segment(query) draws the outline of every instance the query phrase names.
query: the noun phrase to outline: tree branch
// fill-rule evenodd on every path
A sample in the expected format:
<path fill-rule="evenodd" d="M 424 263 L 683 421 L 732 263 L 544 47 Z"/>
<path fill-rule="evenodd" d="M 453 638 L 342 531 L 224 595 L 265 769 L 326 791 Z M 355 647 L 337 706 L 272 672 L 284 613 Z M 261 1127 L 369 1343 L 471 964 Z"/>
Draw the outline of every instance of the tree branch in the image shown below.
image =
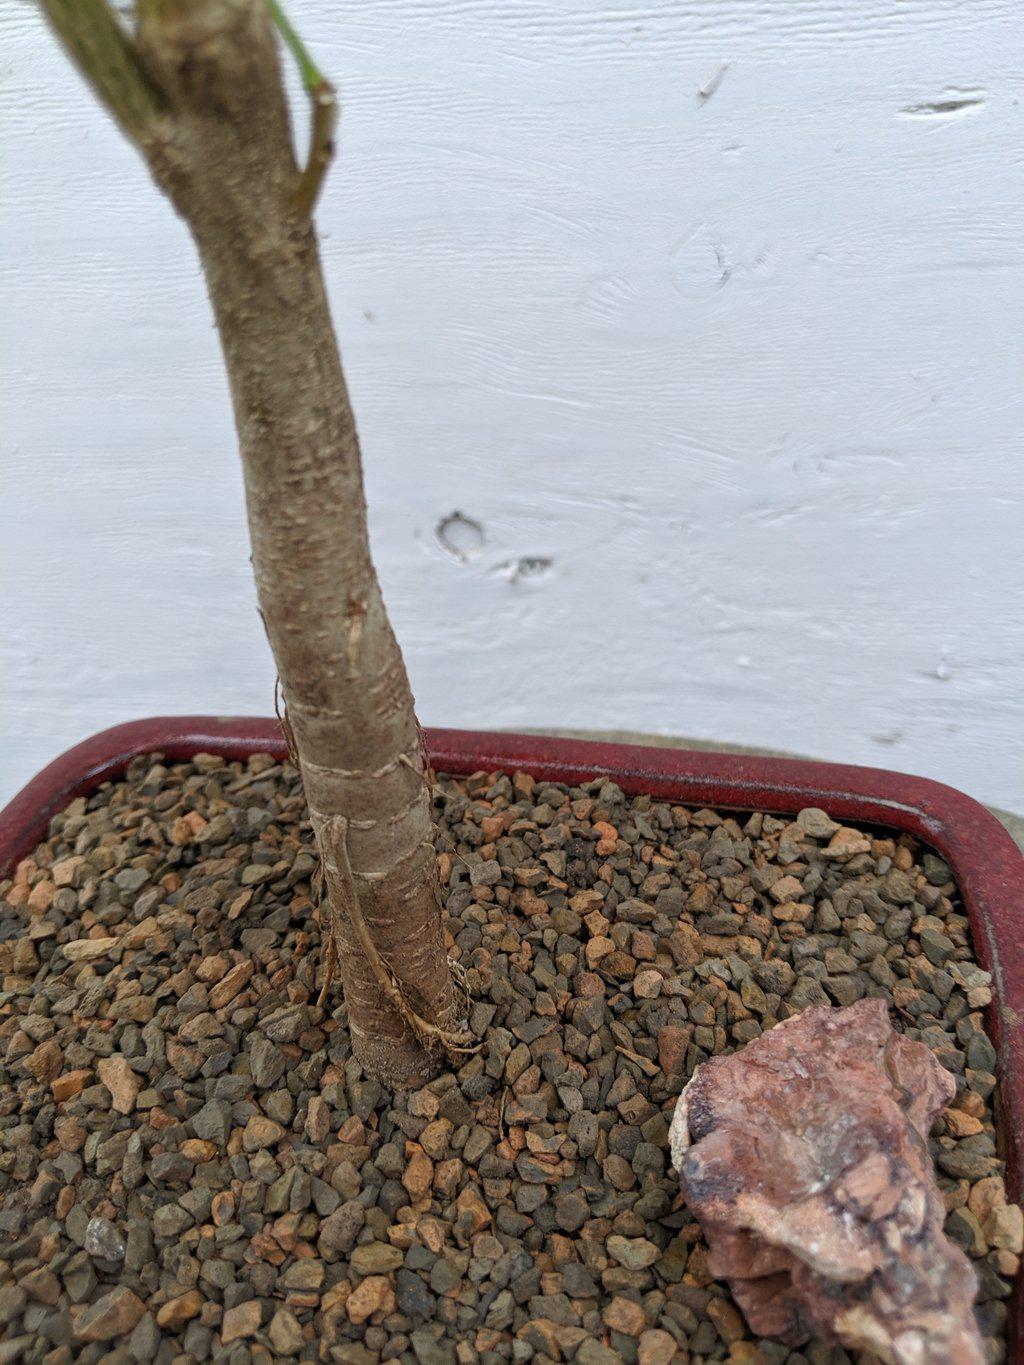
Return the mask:
<path fill-rule="evenodd" d="M 105 0 L 40 0 L 43 12 L 74 63 L 127 136 L 138 145 L 144 140 L 155 118 L 164 110 L 164 100 L 160 91 L 147 74 L 130 36 Z"/>
<path fill-rule="evenodd" d="M 289 21 L 278 0 L 265 0 L 275 25 L 298 65 L 304 86 L 310 99 L 312 117 L 310 143 L 307 161 L 293 199 L 293 207 L 305 218 L 311 214 L 334 152 L 334 132 L 337 120 L 338 108 L 334 87 L 318 69 L 298 34 Z"/>

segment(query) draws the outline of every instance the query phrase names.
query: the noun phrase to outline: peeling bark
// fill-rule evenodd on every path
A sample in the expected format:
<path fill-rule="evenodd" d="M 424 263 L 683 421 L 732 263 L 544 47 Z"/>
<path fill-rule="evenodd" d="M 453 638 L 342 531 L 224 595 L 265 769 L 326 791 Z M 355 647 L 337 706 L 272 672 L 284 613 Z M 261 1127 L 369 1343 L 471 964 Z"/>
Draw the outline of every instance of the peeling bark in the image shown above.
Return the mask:
<path fill-rule="evenodd" d="M 141 71 L 148 99 L 134 90 L 128 119 L 82 53 L 96 44 L 69 39 L 77 0 L 43 0 L 53 25 L 124 129 L 139 146 L 156 180 L 189 226 L 199 252 L 223 348 L 242 458 L 253 561 L 260 606 L 278 669 L 324 869 L 329 915 L 336 937 L 354 1049 L 366 1068 L 392 1084 L 408 1083 L 432 1071 L 439 1045 L 468 1042 L 456 1029 L 457 999 L 444 946 L 427 773 L 407 675 L 384 605 L 369 549 L 359 444 L 327 301 L 309 202 L 323 168 L 297 167 L 274 30 L 262 0 L 140 0 L 136 33 L 120 35 L 130 46 L 128 69 Z M 314 128 L 326 128 L 323 107 L 314 111 Z M 328 156 L 322 136 L 311 155 Z M 97 7 L 87 0 L 78 16 Z"/>

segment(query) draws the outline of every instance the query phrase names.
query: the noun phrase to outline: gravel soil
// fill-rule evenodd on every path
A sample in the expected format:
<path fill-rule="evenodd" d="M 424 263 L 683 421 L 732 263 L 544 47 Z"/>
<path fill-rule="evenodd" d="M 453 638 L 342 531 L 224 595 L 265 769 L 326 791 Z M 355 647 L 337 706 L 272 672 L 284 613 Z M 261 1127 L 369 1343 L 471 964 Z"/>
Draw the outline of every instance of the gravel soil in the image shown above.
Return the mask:
<path fill-rule="evenodd" d="M 707 1276 L 705 1248 L 668 1165 L 666 1130 L 679 1089 L 702 1058 L 736 1048 L 808 1005 L 883 995 L 904 1032 L 925 1042 L 958 1078 L 958 1096 L 931 1138 L 954 1237 L 973 1258 L 981 1282 L 978 1315 L 993 1360 L 1002 1359 L 1008 1297 L 1024 1239 L 1021 1211 L 1007 1204 L 993 1126 L 996 1055 L 983 1026 L 990 978 L 974 964 L 966 920 L 945 863 L 910 839 L 838 827 L 816 810 L 788 819 L 697 811 L 624 795 L 606 779 L 568 790 L 521 774 L 438 779 L 438 859 L 452 949 L 472 988 L 471 1025 L 484 1045 L 420 1091 L 389 1096 L 352 1061 L 340 995 L 318 1010 L 319 927 L 310 892 L 315 863 L 300 781 L 294 769 L 260 755 L 243 764 L 201 754 L 188 764 L 136 759 L 125 778 L 73 803 L 0 893 L 0 1362 L 313 1360 L 355 1362 L 641 1361 L 841 1362 L 847 1353 L 813 1344 L 796 1351 L 750 1338 L 724 1287 Z"/>

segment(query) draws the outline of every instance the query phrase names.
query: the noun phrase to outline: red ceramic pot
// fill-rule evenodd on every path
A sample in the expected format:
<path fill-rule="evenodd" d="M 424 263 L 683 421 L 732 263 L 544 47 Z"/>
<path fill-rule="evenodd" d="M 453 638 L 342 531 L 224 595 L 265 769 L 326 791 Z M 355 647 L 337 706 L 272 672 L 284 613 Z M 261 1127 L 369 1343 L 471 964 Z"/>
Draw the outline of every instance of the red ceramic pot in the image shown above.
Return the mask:
<path fill-rule="evenodd" d="M 979 961 L 993 976 L 994 1001 L 988 1023 L 1000 1060 L 1001 1125 L 1011 1198 L 1020 1199 L 1024 1190 L 1024 858 L 1003 826 L 978 803 L 957 790 L 935 782 L 884 770 L 841 765 L 497 733 L 436 729 L 426 731 L 431 759 L 436 769 L 461 775 L 480 770 L 524 770 L 541 779 L 576 784 L 606 774 L 626 791 L 691 805 L 790 814 L 806 806 L 820 807 L 834 818 L 909 832 L 935 849 L 950 864 L 969 916 Z M 261 751 L 286 759 L 287 749 L 277 720 L 194 716 L 157 718 L 123 724 L 96 734 L 50 763 L 0 814 L 0 876 L 45 837 L 50 819 L 76 797 L 122 774 L 133 756 L 153 751 L 180 761 L 204 750 L 240 760 Z M 1024 1363 L 1024 1298 L 1018 1285 L 1012 1313 L 1010 1359 Z"/>

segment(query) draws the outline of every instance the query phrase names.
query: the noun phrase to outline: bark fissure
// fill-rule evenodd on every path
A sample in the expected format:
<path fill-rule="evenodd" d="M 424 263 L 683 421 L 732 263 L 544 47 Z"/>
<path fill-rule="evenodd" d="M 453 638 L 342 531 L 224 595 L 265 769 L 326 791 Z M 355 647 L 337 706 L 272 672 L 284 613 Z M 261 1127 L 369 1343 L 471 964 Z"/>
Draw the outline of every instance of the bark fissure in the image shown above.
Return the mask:
<path fill-rule="evenodd" d="M 424 1018 L 415 1011 L 391 961 L 379 952 L 364 919 L 349 854 L 347 834 L 352 823 L 339 815 L 325 818 L 321 827 L 322 853 L 328 881 L 335 880 L 335 894 L 332 903 L 338 914 L 337 926 L 339 930 L 347 919 L 383 994 L 427 1048 L 439 1045 L 452 1052 L 471 1052 L 476 1046 L 472 1034 L 465 1030 L 446 1029 Z M 395 941 L 394 948 L 412 949 L 416 941 L 411 935 Z M 421 955 L 413 950 L 413 961 Z"/>
<path fill-rule="evenodd" d="M 395 1084 L 427 1075 L 438 1049 L 470 1046 L 444 945 L 428 775 L 404 664 L 387 616 L 369 549 L 359 444 L 331 320 L 309 208 L 309 168 L 318 157 L 321 175 L 331 151 L 320 134 L 304 170 L 297 167 L 275 36 L 264 0 L 140 0 L 131 59 L 159 94 L 150 116 L 130 129 L 156 180 L 187 223 L 196 242 L 222 344 L 240 446 L 257 595 L 284 696 L 285 726 L 302 771 L 314 834 L 324 863 L 328 976 L 340 964 L 355 1052 L 369 1069 Z M 68 10 L 67 0 L 43 0 L 50 17 Z"/>

